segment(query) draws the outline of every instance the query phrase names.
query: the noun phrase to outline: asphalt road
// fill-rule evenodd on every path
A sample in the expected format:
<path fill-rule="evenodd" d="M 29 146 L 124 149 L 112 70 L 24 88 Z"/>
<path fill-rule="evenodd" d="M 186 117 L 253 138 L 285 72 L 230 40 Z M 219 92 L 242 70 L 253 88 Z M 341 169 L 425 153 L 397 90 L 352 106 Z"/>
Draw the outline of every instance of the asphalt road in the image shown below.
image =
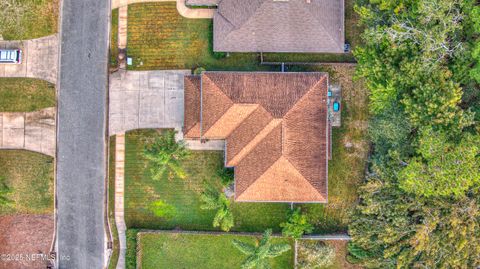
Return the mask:
<path fill-rule="evenodd" d="M 106 109 L 108 74 L 107 69 L 110 7 L 108 0 L 63 0 L 61 15 L 61 52 L 58 88 L 57 149 L 56 181 L 57 209 L 56 244 L 58 268 L 75 269 L 95 269 L 104 267 L 105 249 L 104 199 L 106 168 L 106 155 L 105 144 L 107 107 Z"/>

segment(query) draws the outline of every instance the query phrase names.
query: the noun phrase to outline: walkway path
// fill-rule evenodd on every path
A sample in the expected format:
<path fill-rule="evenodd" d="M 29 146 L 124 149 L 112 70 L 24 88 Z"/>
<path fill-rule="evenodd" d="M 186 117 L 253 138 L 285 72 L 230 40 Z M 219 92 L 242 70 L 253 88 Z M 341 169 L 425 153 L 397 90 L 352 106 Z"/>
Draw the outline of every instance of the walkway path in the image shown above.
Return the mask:
<path fill-rule="evenodd" d="M 125 267 L 126 241 L 126 226 L 124 218 L 124 175 L 125 153 L 125 134 L 121 133 L 116 135 L 115 162 L 115 223 L 117 228 L 119 241 L 119 254 L 118 261 L 116 267 L 118 269 L 124 269 Z"/>
<path fill-rule="evenodd" d="M 43 79 L 56 84 L 57 77 L 58 55 L 58 36 L 56 35 L 49 36 L 36 39 L 21 41 L 0 41 L 0 48 L 5 49 L 22 49 L 22 60 L 21 64 L 4 64 L 0 65 L 0 77 L 26 77 Z"/>
<path fill-rule="evenodd" d="M 119 15 L 118 22 L 118 48 L 121 49 L 126 49 L 127 45 L 127 33 L 128 27 L 127 23 L 128 15 L 128 7 L 129 6 L 125 5 L 119 8 L 118 17 Z M 125 2 L 128 0 L 122 0 Z"/>
<path fill-rule="evenodd" d="M 188 8 L 185 4 L 185 0 L 177 0 L 177 9 L 180 15 L 187 18 L 196 19 L 206 19 L 213 18 L 216 9 L 214 9 Z"/>
<path fill-rule="evenodd" d="M 51 156 L 55 156 L 55 108 L 48 108 L 36 112 L 6 113 L 0 113 L 0 149 L 23 149 L 42 153 Z"/>

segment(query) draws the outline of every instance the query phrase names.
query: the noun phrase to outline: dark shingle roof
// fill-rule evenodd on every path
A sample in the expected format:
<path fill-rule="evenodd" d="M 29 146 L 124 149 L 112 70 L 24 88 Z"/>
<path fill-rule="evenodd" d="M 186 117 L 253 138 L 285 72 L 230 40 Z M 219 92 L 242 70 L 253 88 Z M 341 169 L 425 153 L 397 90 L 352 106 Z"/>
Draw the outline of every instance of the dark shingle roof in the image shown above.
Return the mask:
<path fill-rule="evenodd" d="M 342 53 L 344 48 L 344 0 L 339 0 L 221 0 L 218 5 L 218 9 L 214 16 L 214 50 L 232 52 L 315 52 Z"/>

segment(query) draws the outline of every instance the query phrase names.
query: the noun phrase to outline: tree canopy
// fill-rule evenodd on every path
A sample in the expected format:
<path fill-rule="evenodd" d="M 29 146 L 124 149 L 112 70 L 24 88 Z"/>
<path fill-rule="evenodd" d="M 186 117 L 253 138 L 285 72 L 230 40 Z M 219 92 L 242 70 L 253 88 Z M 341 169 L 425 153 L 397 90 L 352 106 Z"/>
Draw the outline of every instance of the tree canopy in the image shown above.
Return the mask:
<path fill-rule="evenodd" d="M 164 178 L 173 179 L 171 178 L 177 177 L 183 179 L 187 176 L 180 162 L 184 160 L 189 156 L 189 152 L 183 141 L 176 142 L 175 137 L 175 131 L 169 130 L 164 132 L 161 136 L 156 137 L 152 144 L 147 145 L 144 151 L 144 157 L 150 162 L 150 171 L 154 180 L 160 180 Z"/>
<path fill-rule="evenodd" d="M 210 187 L 207 187 L 202 193 L 200 197 L 202 203 L 200 207 L 205 210 L 217 210 L 217 211 L 213 220 L 213 227 L 220 227 L 224 231 L 229 231 L 234 225 L 234 218 L 230 208 L 231 201 L 229 200 L 223 192 L 221 193 Z"/>
<path fill-rule="evenodd" d="M 359 189 L 360 201 L 352 216 L 349 231 L 353 239 L 349 247 L 351 258 L 369 268 L 473 268 L 480 263 L 480 202 L 479 198 L 480 182 L 480 139 L 478 123 L 480 109 L 479 62 L 480 10 L 477 2 L 472 0 L 359 0 L 355 8 L 365 28 L 362 45 L 354 52 L 358 62 L 358 77 L 363 77 L 370 92 L 370 105 L 371 115 L 369 135 L 373 145 L 373 152 L 365 181 Z"/>

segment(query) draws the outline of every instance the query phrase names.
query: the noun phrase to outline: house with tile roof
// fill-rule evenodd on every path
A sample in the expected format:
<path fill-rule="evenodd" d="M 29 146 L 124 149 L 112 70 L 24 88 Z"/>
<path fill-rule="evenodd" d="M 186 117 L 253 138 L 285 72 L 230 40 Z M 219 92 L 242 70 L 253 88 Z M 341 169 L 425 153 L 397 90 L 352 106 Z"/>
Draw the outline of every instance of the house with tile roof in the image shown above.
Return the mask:
<path fill-rule="evenodd" d="M 328 166 L 330 138 L 330 126 L 328 114 L 328 74 L 316 72 L 299 73 L 255 72 L 204 72 L 200 75 L 185 76 L 185 85 L 184 138 L 189 139 L 200 139 L 205 140 L 220 139 L 225 140 L 225 166 L 234 167 L 235 181 L 234 186 L 235 200 L 247 202 L 298 202 L 327 203 Z"/>
<path fill-rule="evenodd" d="M 220 0 L 214 18 L 214 35 L 213 39 L 214 51 L 231 52 L 277 52 L 332 53 L 343 53 L 345 41 L 344 34 L 344 0 L 224 0 Z"/>

